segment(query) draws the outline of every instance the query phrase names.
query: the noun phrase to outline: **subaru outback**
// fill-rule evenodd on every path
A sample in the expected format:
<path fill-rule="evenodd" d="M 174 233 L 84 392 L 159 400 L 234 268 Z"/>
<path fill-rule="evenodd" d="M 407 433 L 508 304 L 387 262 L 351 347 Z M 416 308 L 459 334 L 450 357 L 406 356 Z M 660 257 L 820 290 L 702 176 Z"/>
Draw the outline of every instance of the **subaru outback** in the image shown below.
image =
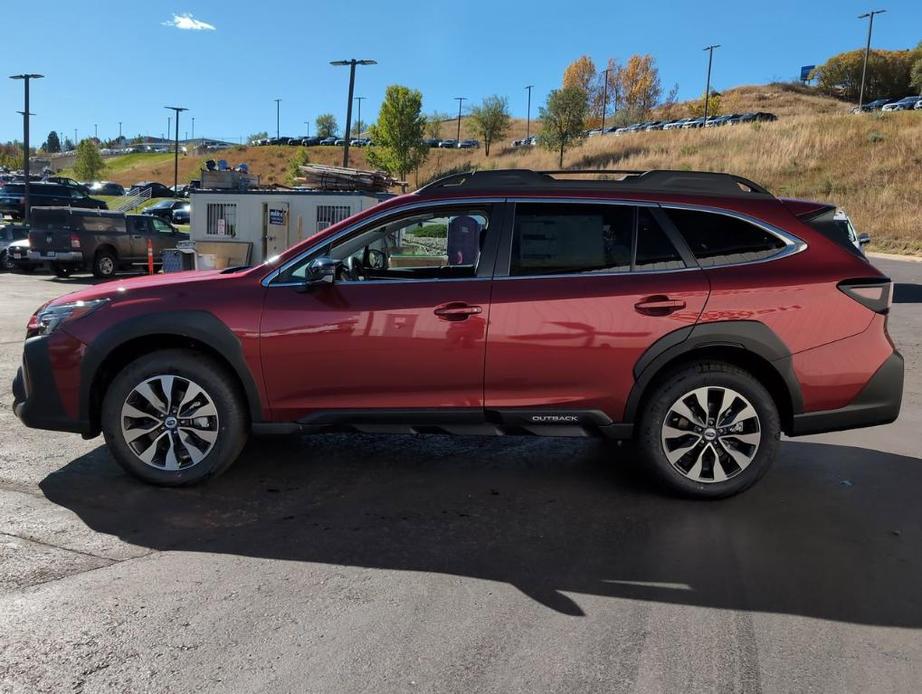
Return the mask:
<path fill-rule="evenodd" d="M 752 181 L 729 174 L 679 171 L 605 172 L 608 180 L 572 178 L 575 172 L 500 171 L 455 174 L 351 216 L 258 266 L 118 280 L 61 297 L 40 307 L 28 323 L 23 365 L 13 383 L 16 415 L 28 426 L 104 437 L 114 458 L 128 472 L 150 483 L 171 486 L 199 483 L 224 471 L 240 454 L 249 434 L 343 431 L 585 437 L 621 439 L 673 492 L 701 498 L 725 497 L 748 488 L 765 474 L 779 450 L 779 438 L 889 423 L 899 415 L 904 365 L 886 330 L 892 285 L 838 229 L 835 205 L 777 198 Z"/>

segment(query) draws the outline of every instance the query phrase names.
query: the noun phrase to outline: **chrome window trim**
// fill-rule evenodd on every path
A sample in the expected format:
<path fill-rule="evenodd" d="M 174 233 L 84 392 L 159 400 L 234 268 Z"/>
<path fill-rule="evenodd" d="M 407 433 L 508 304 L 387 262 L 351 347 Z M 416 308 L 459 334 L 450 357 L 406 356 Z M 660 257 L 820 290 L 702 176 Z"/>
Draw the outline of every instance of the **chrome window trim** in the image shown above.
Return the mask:
<path fill-rule="evenodd" d="M 663 210 L 674 209 L 697 211 L 732 217 L 751 224 L 771 234 L 783 242 L 785 246 L 776 253 L 766 257 L 754 260 L 732 263 L 709 265 L 698 265 L 703 269 L 710 269 L 745 266 L 773 261 L 802 252 L 808 247 L 806 242 L 787 231 L 745 213 L 711 206 L 679 203 L 664 203 L 659 205 Z"/>
<path fill-rule="evenodd" d="M 338 240 L 369 224 L 373 224 L 381 219 L 391 216 L 396 216 L 422 208 L 460 206 L 482 204 L 497 204 L 507 201 L 505 196 L 497 197 L 459 198 L 439 200 L 428 199 L 385 210 L 346 227 L 332 236 L 312 246 L 283 265 L 273 270 L 260 281 L 263 287 L 280 287 L 303 286 L 303 282 L 272 283 L 273 279 L 286 270 L 321 248 Z M 409 282 L 448 281 L 469 281 L 475 279 L 491 279 L 493 278 L 435 278 L 378 280 L 364 281 L 360 284 L 373 283 L 389 284 Z"/>

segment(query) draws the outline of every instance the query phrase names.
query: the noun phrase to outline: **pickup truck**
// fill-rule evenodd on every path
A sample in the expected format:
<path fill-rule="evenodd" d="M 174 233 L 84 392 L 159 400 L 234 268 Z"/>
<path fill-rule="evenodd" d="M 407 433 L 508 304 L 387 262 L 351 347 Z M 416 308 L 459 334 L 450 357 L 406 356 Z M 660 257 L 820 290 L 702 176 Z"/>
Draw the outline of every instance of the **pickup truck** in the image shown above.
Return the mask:
<path fill-rule="evenodd" d="M 147 266 L 148 242 L 152 247 L 155 266 L 161 266 L 163 250 L 177 247 L 178 242 L 189 237 L 164 220 L 146 215 L 126 215 L 122 213 L 61 207 L 33 208 L 29 257 L 30 261 L 46 263 L 57 276 L 66 277 L 75 272 L 90 271 L 98 278 L 111 278 L 120 270 Z"/>

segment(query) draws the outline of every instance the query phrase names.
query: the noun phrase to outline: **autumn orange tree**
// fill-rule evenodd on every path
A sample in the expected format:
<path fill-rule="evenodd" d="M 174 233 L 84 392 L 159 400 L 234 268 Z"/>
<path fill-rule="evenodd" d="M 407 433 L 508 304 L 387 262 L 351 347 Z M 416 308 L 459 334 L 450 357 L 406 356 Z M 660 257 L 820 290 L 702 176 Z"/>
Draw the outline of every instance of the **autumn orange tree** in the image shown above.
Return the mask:
<path fill-rule="evenodd" d="M 624 110 L 634 119 L 643 119 L 657 103 L 662 93 L 662 89 L 658 70 L 654 58 L 650 55 L 632 55 L 620 72 L 621 96 Z"/>

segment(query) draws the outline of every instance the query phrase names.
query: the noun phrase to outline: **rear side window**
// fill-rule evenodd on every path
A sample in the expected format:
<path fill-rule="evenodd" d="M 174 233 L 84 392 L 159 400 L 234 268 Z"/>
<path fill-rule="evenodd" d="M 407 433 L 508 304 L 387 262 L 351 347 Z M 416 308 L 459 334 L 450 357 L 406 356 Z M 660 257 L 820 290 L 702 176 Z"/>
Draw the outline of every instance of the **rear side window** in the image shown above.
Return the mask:
<path fill-rule="evenodd" d="M 680 269 L 685 267 L 683 260 L 649 208 L 640 207 L 638 211 L 637 241 L 634 270 L 663 270 Z"/>
<path fill-rule="evenodd" d="M 596 272 L 625 272 L 631 269 L 636 211 L 634 207 L 625 205 L 560 204 L 518 204 L 516 212 L 510 272 L 512 276 L 562 274 Z"/>
<path fill-rule="evenodd" d="M 701 266 L 706 267 L 741 263 L 759 260 L 773 256 L 786 246 L 783 240 L 767 231 L 742 219 L 726 215 L 694 210 L 666 209 L 666 213 L 677 228 Z"/>
<path fill-rule="evenodd" d="M 857 246 L 858 240 L 857 234 L 847 216 L 837 208 L 829 207 L 817 214 L 802 218 L 804 222 L 824 236 L 850 252 L 863 257 L 863 255 Z"/>

